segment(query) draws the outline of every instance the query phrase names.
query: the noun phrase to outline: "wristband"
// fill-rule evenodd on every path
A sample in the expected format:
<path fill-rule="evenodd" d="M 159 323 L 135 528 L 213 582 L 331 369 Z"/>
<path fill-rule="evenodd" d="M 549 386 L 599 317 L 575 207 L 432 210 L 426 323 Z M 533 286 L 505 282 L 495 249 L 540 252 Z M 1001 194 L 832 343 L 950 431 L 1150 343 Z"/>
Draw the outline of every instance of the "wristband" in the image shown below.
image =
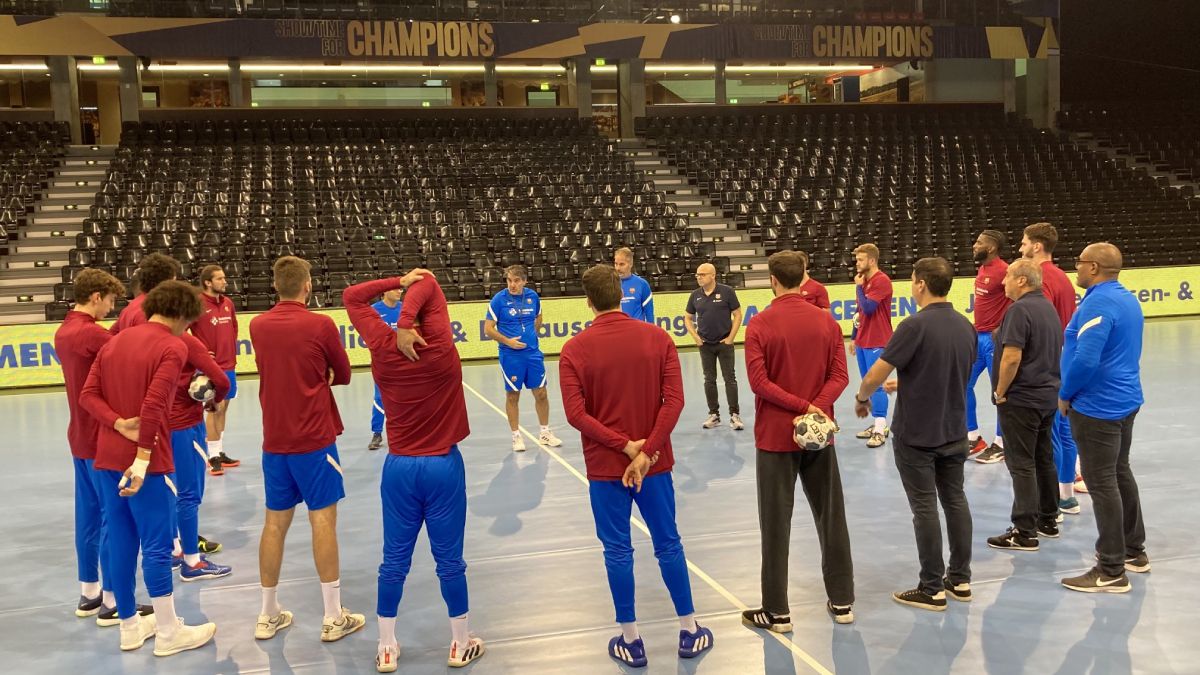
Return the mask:
<path fill-rule="evenodd" d="M 854 398 L 856 402 L 862 404 L 866 404 L 870 402 L 870 398 L 864 399 L 860 399 L 858 396 L 857 391 L 854 397 Z"/>

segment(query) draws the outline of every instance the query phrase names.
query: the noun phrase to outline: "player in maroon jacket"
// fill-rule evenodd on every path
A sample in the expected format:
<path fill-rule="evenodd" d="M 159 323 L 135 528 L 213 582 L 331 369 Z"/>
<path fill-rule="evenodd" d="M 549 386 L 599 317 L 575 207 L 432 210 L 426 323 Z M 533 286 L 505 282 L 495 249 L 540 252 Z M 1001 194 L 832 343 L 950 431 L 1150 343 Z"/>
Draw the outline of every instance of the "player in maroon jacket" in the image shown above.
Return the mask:
<path fill-rule="evenodd" d="M 180 275 L 181 268 L 178 261 L 162 253 L 152 253 L 145 256 L 139 263 L 136 273 L 137 285 L 139 292 L 121 312 L 117 320 L 109 329 L 114 336 L 122 330 L 147 322 L 147 316 L 141 307 L 146 295 L 162 282 L 177 279 Z"/>
<path fill-rule="evenodd" d="M 201 316 L 190 326 L 190 330 L 207 348 L 230 382 L 229 394 L 208 413 L 206 421 L 206 439 L 209 452 L 208 470 L 214 475 L 223 475 L 224 469 L 240 466 L 240 461 L 229 457 L 223 450 L 223 436 L 226 424 L 228 406 L 237 394 L 236 361 L 236 350 L 238 338 L 238 322 L 235 308 L 231 299 L 224 294 L 227 287 L 225 272 L 219 265 L 208 265 L 201 269 L 199 277 L 203 310 Z M 202 546 L 202 552 L 216 552 L 216 546 L 209 550 Z"/>

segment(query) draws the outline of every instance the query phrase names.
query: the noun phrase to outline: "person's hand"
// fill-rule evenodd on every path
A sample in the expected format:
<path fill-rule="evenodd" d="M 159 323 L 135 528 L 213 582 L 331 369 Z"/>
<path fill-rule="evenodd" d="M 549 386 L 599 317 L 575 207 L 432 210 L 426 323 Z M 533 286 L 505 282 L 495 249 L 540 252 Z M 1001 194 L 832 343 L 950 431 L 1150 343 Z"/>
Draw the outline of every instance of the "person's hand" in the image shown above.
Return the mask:
<path fill-rule="evenodd" d="M 856 348 L 855 344 L 852 340 L 849 344 L 848 348 L 849 352 L 849 355 L 853 357 L 856 353 Z"/>
<path fill-rule="evenodd" d="M 1007 394 L 1000 394 L 994 391 L 992 395 L 994 405 L 998 405 L 1003 404 L 1007 402 Z"/>
<path fill-rule="evenodd" d="M 627 488 L 632 487 L 639 493 L 644 479 L 644 478 L 650 467 L 652 462 L 645 454 L 639 453 L 634 457 L 625 471 L 622 478 L 622 484 Z"/>
<path fill-rule="evenodd" d="M 415 349 L 415 345 L 427 346 L 427 343 L 415 329 L 397 329 L 397 348 L 403 355 L 411 361 L 418 361 L 419 357 Z"/>
<path fill-rule="evenodd" d="M 516 350 L 522 350 L 526 348 L 526 344 L 522 342 L 517 338 L 510 338 L 507 343 L 510 348 Z"/>
<path fill-rule="evenodd" d="M 895 378 L 884 382 L 883 387 L 885 393 L 890 394 L 896 393 L 898 389 L 898 382 Z"/>
<path fill-rule="evenodd" d="M 693 335 L 692 337 L 697 347 L 703 346 L 703 340 L 697 335 Z"/>
<path fill-rule="evenodd" d="M 1058 402 L 1058 410 L 1064 417 L 1068 415 L 1071 408 L 1070 402 L 1059 399 Z"/>
<path fill-rule="evenodd" d="M 734 343 L 734 338 L 731 336 L 727 336 L 726 338 L 722 340 L 722 343 L 727 345 L 731 345 L 731 347 Z"/>
<path fill-rule="evenodd" d="M 623 450 L 624 454 L 632 460 L 641 453 L 642 448 L 647 440 L 643 439 L 637 441 L 629 440 Z"/>
<path fill-rule="evenodd" d="M 865 280 L 864 275 L 860 273 L 857 273 L 854 278 L 855 284 L 859 286 L 863 285 Z"/>
<path fill-rule="evenodd" d="M 434 277 L 432 272 L 426 269 L 421 268 L 417 268 L 410 271 L 402 277 L 401 276 L 400 282 L 403 288 L 407 289 L 412 284 L 422 279 L 426 276 Z"/>
<path fill-rule="evenodd" d="M 138 416 L 133 418 L 119 418 L 114 424 L 114 429 L 120 433 L 123 437 L 132 442 L 136 443 L 139 439 L 140 421 Z"/>
<path fill-rule="evenodd" d="M 870 401 L 859 401 L 856 396 L 855 403 L 855 413 L 858 418 L 866 418 L 870 413 Z"/>
<path fill-rule="evenodd" d="M 326 379 L 328 385 L 332 386 L 335 374 L 331 368 L 327 370 Z"/>
<path fill-rule="evenodd" d="M 118 485 L 120 497 L 128 497 L 137 494 L 143 484 L 148 467 L 150 451 L 139 447 L 136 457 L 131 465 L 126 470 Z"/>

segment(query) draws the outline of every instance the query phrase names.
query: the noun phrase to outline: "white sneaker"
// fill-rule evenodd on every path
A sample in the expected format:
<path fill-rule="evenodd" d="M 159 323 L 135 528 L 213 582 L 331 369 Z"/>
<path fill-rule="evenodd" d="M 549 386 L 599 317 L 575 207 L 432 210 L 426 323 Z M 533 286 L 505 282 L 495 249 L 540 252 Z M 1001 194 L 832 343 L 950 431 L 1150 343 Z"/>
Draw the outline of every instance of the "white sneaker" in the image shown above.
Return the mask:
<path fill-rule="evenodd" d="M 541 432 L 539 438 L 539 444 L 551 447 L 558 447 L 562 446 L 562 441 L 554 435 L 553 431 L 547 430 Z"/>
<path fill-rule="evenodd" d="M 325 642 L 332 642 L 340 639 L 363 628 L 365 624 L 365 617 L 361 614 L 352 614 L 345 607 L 341 608 L 342 616 L 337 620 L 324 619 L 321 638 Z"/>
<path fill-rule="evenodd" d="M 512 444 L 512 450 L 515 452 L 523 452 L 527 449 L 522 436 L 518 435 L 513 437 Z"/>
<path fill-rule="evenodd" d="M 400 652 L 400 648 L 397 644 L 392 646 L 379 646 L 376 659 L 376 670 L 381 673 L 396 672 L 398 665 L 397 663 Z"/>
<path fill-rule="evenodd" d="M 718 427 L 720 424 L 720 418 L 718 414 L 710 414 L 702 425 L 706 429 L 710 429 Z"/>
<path fill-rule="evenodd" d="M 744 424 L 740 417 L 740 415 L 735 413 L 730 415 L 730 426 L 733 430 L 737 431 L 744 430 Z"/>
<path fill-rule="evenodd" d="M 483 656 L 485 652 L 484 642 L 481 639 L 473 635 L 471 635 L 467 644 L 461 647 L 457 642 L 452 641 L 447 663 L 451 667 L 459 668 L 465 666 Z"/>
<path fill-rule="evenodd" d="M 138 613 L 137 617 L 137 624 L 133 629 L 128 629 L 122 624 L 120 631 L 120 648 L 125 651 L 134 650 L 140 648 L 148 638 L 155 636 L 157 627 L 156 618 L 153 614 L 143 616 Z"/>
<path fill-rule="evenodd" d="M 154 655 L 162 657 L 173 655 L 185 651 L 201 647 L 208 643 L 214 636 L 217 628 L 216 624 L 211 622 L 193 626 L 185 625 L 182 619 L 178 619 L 178 627 L 169 638 L 165 637 L 160 633 L 156 635 L 155 642 Z"/>
<path fill-rule="evenodd" d="M 259 640 L 264 640 L 273 638 L 277 632 L 291 625 L 293 618 L 293 613 L 289 611 L 281 609 L 279 613 L 273 617 L 266 615 L 259 615 L 256 623 L 254 637 Z"/>

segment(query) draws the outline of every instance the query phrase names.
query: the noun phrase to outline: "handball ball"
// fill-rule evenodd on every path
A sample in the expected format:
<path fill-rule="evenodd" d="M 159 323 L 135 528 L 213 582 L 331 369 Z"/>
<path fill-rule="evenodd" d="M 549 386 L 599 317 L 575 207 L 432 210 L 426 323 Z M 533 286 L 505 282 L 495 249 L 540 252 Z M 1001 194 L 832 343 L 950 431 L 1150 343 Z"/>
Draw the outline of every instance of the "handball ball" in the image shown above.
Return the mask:
<path fill-rule="evenodd" d="M 209 378 L 201 372 L 197 371 L 193 376 L 188 387 L 188 394 L 194 400 L 203 403 L 211 402 L 215 396 L 215 387 Z"/>
<path fill-rule="evenodd" d="M 794 426 L 793 438 L 795 443 L 802 449 L 808 451 L 819 451 L 832 445 L 834 437 L 839 428 L 835 422 L 823 414 L 824 413 L 809 413 L 798 418 Z"/>

